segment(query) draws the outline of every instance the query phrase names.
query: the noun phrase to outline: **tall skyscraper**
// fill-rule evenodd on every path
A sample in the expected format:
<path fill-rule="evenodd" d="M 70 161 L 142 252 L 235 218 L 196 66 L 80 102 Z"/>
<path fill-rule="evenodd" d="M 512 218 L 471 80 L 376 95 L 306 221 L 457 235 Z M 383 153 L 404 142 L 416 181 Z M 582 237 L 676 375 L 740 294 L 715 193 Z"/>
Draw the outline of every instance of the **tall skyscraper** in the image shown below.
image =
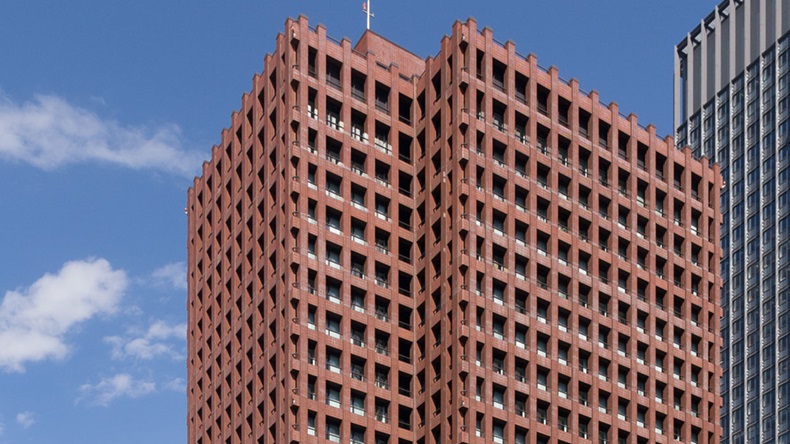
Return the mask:
<path fill-rule="evenodd" d="M 790 443 L 790 301 L 788 283 L 790 224 L 790 158 L 788 106 L 790 3 L 784 0 L 727 0 L 722 3 L 676 46 L 675 73 L 675 118 L 677 146 L 690 145 L 696 156 L 704 156 L 719 164 L 726 185 L 722 192 L 722 298 L 723 374 L 721 391 L 723 400 L 722 419 L 723 443 Z"/>
<path fill-rule="evenodd" d="M 561 80 L 555 68 L 542 69 L 534 56 L 521 56 L 511 42 L 501 43 L 473 20 L 455 23 L 436 56 L 424 60 L 369 31 L 356 43 L 332 40 L 302 17 L 288 22 L 252 87 L 189 194 L 189 291 L 188 434 L 190 443 L 585 443 L 717 442 L 719 437 L 719 245 L 719 170 L 645 127 L 571 81 Z"/>

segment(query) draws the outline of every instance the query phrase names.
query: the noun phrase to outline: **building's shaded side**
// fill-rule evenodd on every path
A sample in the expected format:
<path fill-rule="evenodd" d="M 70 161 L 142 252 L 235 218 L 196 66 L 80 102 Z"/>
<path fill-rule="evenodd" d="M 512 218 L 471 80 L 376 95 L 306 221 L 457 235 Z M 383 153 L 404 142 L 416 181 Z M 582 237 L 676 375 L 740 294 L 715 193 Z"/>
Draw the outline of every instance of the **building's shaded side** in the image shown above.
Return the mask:
<path fill-rule="evenodd" d="M 304 18 L 289 20 L 254 84 L 189 194 L 189 303 L 188 422 L 190 443 L 451 443 L 717 442 L 719 437 L 719 278 L 719 189 L 722 184 L 717 169 L 683 151 L 609 104 L 537 65 L 535 56 L 520 56 L 512 43 L 498 43 L 488 29 L 478 30 L 475 21 L 456 22 L 436 56 L 423 60 L 369 31 L 354 48 L 348 40 L 334 41 Z"/>

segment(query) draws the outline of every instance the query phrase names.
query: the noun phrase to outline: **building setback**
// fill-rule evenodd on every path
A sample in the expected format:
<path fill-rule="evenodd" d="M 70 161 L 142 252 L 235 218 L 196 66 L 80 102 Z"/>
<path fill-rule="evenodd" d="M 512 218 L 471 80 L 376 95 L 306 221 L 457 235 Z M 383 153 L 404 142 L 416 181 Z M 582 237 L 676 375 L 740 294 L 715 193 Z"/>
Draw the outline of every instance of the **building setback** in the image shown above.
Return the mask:
<path fill-rule="evenodd" d="M 455 23 L 436 56 L 422 59 L 369 31 L 353 47 L 349 40 L 336 41 L 302 17 L 287 22 L 253 87 L 189 192 L 188 271 L 188 435 L 190 443 L 578 443 L 719 442 L 719 377 L 719 190 L 722 184 L 718 168 L 694 157 L 629 116 L 559 77 L 556 68 L 542 69 L 534 56 L 520 56 L 511 42 L 499 43 L 473 20 Z"/>
<path fill-rule="evenodd" d="M 705 156 L 719 164 L 726 186 L 721 190 L 723 221 L 721 239 L 723 250 L 721 273 L 723 282 L 722 297 L 723 376 L 721 389 L 723 404 L 721 421 L 723 429 L 722 443 L 790 443 L 790 300 L 787 275 L 790 267 L 790 168 L 790 121 L 788 117 L 790 66 L 790 3 L 782 0 L 728 0 L 723 2 L 677 45 L 675 63 L 675 118 L 677 145 L 690 145 L 696 156 Z"/>

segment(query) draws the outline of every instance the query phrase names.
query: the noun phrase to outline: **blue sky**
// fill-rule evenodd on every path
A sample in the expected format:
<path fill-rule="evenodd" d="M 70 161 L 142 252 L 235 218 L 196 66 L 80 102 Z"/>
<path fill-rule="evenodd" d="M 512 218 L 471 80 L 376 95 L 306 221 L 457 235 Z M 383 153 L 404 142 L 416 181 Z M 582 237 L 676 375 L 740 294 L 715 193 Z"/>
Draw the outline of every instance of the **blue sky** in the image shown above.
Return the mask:
<path fill-rule="evenodd" d="M 134 1 L 0 1 L 0 249 L 3 265 L 0 269 L 0 443 L 185 443 L 185 192 L 249 85 L 288 16 L 308 15 L 313 25 L 323 23 L 332 37 L 358 39 L 364 30 L 363 0 L 231 1 L 138 0 Z M 541 66 L 557 65 L 563 78 L 578 78 L 584 90 L 597 89 L 604 101 L 617 101 L 624 113 L 636 112 L 642 123 L 655 123 L 659 134 L 672 132 L 672 46 L 717 5 L 718 1 L 678 0 L 647 2 L 630 0 L 468 1 L 441 2 L 373 0 L 373 29 L 422 57 L 435 54 L 454 20 L 476 17 L 479 27 L 489 26 L 499 41 L 512 40 L 521 54 L 535 53 Z"/>

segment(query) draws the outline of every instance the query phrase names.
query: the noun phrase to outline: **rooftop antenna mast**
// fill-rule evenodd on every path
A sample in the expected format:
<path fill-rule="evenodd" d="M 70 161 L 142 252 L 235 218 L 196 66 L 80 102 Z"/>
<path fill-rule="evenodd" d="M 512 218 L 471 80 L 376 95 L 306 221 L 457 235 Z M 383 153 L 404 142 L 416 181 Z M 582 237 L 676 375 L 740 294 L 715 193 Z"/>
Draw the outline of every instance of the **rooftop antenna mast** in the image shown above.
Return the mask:
<path fill-rule="evenodd" d="M 375 15 L 371 12 L 370 1 L 371 0 L 365 0 L 363 3 L 363 12 L 366 14 L 367 18 L 367 30 L 370 30 L 370 20 L 372 17 L 375 18 Z"/>

